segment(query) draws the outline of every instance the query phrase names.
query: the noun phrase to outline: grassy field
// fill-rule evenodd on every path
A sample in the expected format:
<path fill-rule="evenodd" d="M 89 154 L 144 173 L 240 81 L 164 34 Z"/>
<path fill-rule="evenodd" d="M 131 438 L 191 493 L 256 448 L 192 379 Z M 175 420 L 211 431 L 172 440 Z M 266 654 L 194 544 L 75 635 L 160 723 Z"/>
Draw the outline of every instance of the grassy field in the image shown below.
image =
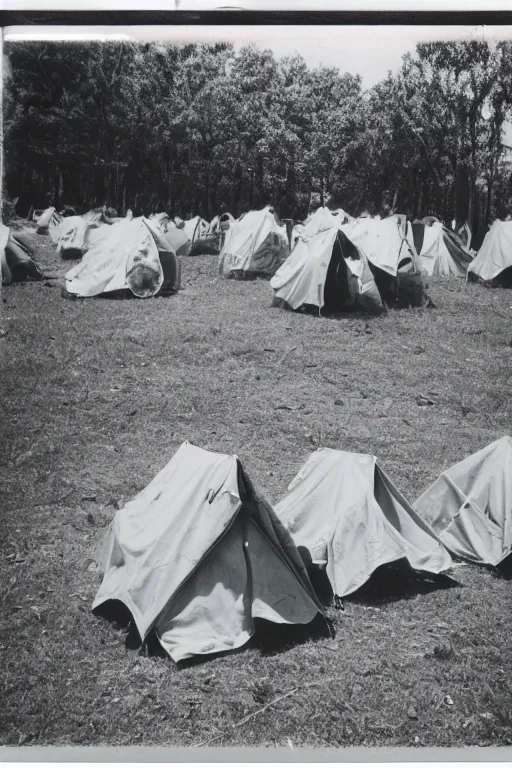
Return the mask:
<path fill-rule="evenodd" d="M 430 280 L 429 291 L 436 308 L 395 311 L 374 319 L 355 314 L 328 320 L 274 308 L 268 281 L 226 281 L 217 276 L 215 257 L 186 258 L 183 265 L 184 290 L 176 296 L 149 300 L 64 300 L 56 281 L 3 288 L 1 392 L 0 683 L 0 742 L 4 745 L 70 745 L 355 746 L 502 746 L 512 744 L 512 677 L 510 583 L 500 572 L 469 566 L 457 568 L 455 587 L 398 592 L 379 577 L 339 609 L 328 605 L 335 636 L 326 637 L 310 631 L 258 637 L 239 653 L 180 667 L 166 657 L 133 647 L 125 628 L 93 615 L 90 606 L 101 579 L 92 557 L 93 548 L 118 507 L 146 485 L 185 439 L 212 450 L 239 454 L 254 482 L 272 503 L 278 500 L 307 456 L 320 445 L 377 455 L 384 470 L 412 501 L 445 468 L 512 430 L 512 290 L 486 288 L 456 280 Z M 53 272 L 65 271 L 46 238 L 39 236 L 40 262 Z"/>

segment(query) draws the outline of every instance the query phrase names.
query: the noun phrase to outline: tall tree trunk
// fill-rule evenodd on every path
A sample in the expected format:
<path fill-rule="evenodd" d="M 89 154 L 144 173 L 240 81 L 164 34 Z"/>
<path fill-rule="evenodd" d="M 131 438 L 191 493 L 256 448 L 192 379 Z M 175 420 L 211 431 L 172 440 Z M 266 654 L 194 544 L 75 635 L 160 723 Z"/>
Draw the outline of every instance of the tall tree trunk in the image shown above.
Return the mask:
<path fill-rule="evenodd" d="M 416 217 L 421 219 L 422 215 L 423 199 L 423 182 L 420 178 L 419 180 L 418 189 L 417 210 Z"/>
<path fill-rule="evenodd" d="M 53 184 L 54 188 L 54 199 L 56 208 L 59 209 L 61 206 L 61 194 L 60 177 L 60 173 L 57 167 L 55 167 L 54 172 Z"/>

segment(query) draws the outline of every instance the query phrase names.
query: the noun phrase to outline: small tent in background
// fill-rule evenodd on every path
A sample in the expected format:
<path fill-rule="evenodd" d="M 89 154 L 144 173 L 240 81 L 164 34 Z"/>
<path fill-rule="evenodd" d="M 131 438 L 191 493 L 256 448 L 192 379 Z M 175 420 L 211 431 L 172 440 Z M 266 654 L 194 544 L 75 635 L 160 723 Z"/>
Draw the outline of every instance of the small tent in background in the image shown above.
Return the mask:
<path fill-rule="evenodd" d="M 271 279 L 270 284 L 276 296 L 293 309 L 297 309 L 304 306 L 314 306 L 321 310 L 325 307 L 329 311 L 338 311 L 357 305 L 370 309 L 382 309 L 382 302 L 366 258 L 347 238 L 340 229 L 337 219 L 327 208 L 320 208 L 304 227 L 297 242 L 290 255 Z"/>
<path fill-rule="evenodd" d="M 211 234 L 215 234 L 218 232 L 227 232 L 234 223 L 235 221 L 234 217 L 228 212 L 222 214 L 214 217 L 211 222 L 209 227 L 209 231 Z"/>
<path fill-rule="evenodd" d="M 226 277 L 259 275 L 264 276 L 273 276 L 280 264 L 289 255 L 289 248 L 285 228 L 278 223 L 274 210 L 270 206 L 261 210 L 248 212 L 240 217 L 228 230 L 219 258 L 219 272 Z"/>
<path fill-rule="evenodd" d="M 417 260 L 410 225 L 405 216 L 395 214 L 384 219 L 368 218 L 360 218 L 343 225 L 341 229 L 347 237 L 368 259 L 378 288 L 384 303 L 390 306 L 420 306 L 425 303 L 425 296 L 422 272 L 418 269 Z"/>
<path fill-rule="evenodd" d="M 209 228 L 209 223 L 199 216 L 196 216 L 191 219 L 185 221 L 183 228 L 187 236 L 192 244 L 208 232 Z"/>
<path fill-rule="evenodd" d="M 162 471 L 136 497 L 117 513 L 106 535 L 103 558 L 104 578 L 93 604 L 93 609 L 110 600 L 119 600 L 130 610 L 142 640 L 153 630 L 163 648 L 176 662 L 189 657 L 232 650 L 243 646 L 255 632 L 254 619 L 258 618 L 277 623 L 309 624 L 321 610 L 300 557 L 288 533 L 279 522 L 270 506 L 257 494 L 237 457 L 206 451 L 185 441 Z"/>
<path fill-rule="evenodd" d="M 101 213 L 92 211 L 82 216 L 70 216 L 52 220 L 49 225 L 49 233 L 52 240 L 56 245 L 57 251 L 64 259 L 80 259 L 87 250 L 90 245 L 100 240 L 106 232 L 105 228 L 110 225 L 101 224 Z"/>
<path fill-rule="evenodd" d="M 50 225 L 55 228 L 61 222 L 61 217 L 56 212 L 55 207 L 49 207 L 37 216 L 33 216 L 37 227 L 37 234 L 48 234 Z"/>
<path fill-rule="evenodd" d="M 191 221 L 196 223 L 193 232 L 192 240 L 189 255 L 193 256 L 198 255 L 214 255 L 218 256 L 225 238 L 225 234 L 234 219 L 230 214 L 222 214 L 222 216 L 216 216 L 210 224 L 198 217 Z M 186 229 L 188 222 L 185 222 Z"/>
<path fill-rule="evenodd" d="M 398 491 L 378 464 L 375 456 L 351 453 L 324 448 L 312 454 L 289 486 L 289 494 L 275 506 L 276 513 L 290 532 L 307 565 L 311 568 L 325 568 L 334 594 L 340 597 L 351 594 L 361 587 L 380 566 L 405 559 L 412 569 L 437 574 L 447 570 L 453 565 L 450 555 L 437 537 Z"/>
<path fill-rule="evenodd" d="M 66 289 L 69 294 L 85 297 L 90 297 L 115 291 L 129 290 L 138 298 L 146 298 L 156 295 L 161 289 L 165 281 L 170 284 L 170 290 L 178 290 L 180 281 L 180 269 L 178 260 L 175 254 L 169 251 L 169 243 L 162 238 L 157 229 L 149 220 L 142 217 L 131 220 L 127 219 L 110 227 L 107 236 L 88 250 L 81 262 L 66 273 Z M 169 277 L 166 278 L 160 257 L 159 249 L 169 256 L 171 263 L 169 267 Z"/>
<path fill-rule="evenodd" d="M 512 552 L 512 438 L 505 436 L 445 471 L 419 498 L 414 506 L 418 513 L 434 530 L 448 549 L 458 556 L 476 563 L 498 565 Z"/>
<path fill-rule="evenodd" d="M 492 225 L 486 235 L 481 247 L 473 261 L 468 265 L 468 278 L 476 278 L 485 282 L 496 281 L 507 287 L 512 287 L 512 221 L 506 221 L 496 220 Z"/>
<path fill-rule="evenodd" d="M 225 241 L 227 233 L 236 220 L 230 213 L 226 212 L 213 218 L 206 233 L 202 234 L 200 238 L 195 241 L 190 251 L 191 255 L 199 255 L 204 254 L 219 255 Z"/>
<path fill-rule="evenodd" d="M 88 227 L 93 228 L 100 226 L 104 219 L 104 208 L 97 208 L 91 210 L 82 215 L 83 220 L 87 223 Z"/>
<path fill-rule="evenodd" d="M 2 284 L 8 285 L 14 282 L 22 282 L 28 280 L 41 280 L 45 277 L 34 260 L 34 245 L 30 233 L 24 232 L 14 232 L 0 222 L 0 268 Z"/>
<path fill-rule="evenodd" d="M 190 250 L 191 242 L 184 228 L 178 228 L 175 223 L 171 220 L 169 215 L 165 213 L 158 213 L 156 214 L 151 214 L 149 218 L 154 224 L 162 238 L 169 243 L 170 249 L 179 257 L 187 255 Z"/>
<path fill-rule="evenodd" d="M 473 257 L 457 235 L 436 221 L 429 225 L 419 222 L 411 223 L 415 248 L 418 256 L 418 266 L 430 276 L 435 275 L 465 277 L 467 272 L 467 268 Z"/>
<path fill-rule="evenodd" d="M 49 225 L 49 231 L 51 239 L 56 245 L 58 253 L 64 258 L 77 259 L 81 258 L 87 249 L 86 240 L 88 229 L 87 223 L 82 216 L 70 216 L 61 219 L 54 225 Z"/>

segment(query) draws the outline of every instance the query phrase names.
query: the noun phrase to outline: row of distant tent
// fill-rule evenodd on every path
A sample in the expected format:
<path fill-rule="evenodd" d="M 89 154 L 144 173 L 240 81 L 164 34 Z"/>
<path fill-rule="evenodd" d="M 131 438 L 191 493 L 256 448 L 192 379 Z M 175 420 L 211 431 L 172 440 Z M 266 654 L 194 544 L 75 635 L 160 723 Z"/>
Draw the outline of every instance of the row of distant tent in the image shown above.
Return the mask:
<path fill-rule="evenodd" d="M 424 224 L 412 225 L 404 217 L 396 216 L 382 221 L 368 218 L 354 219 L 341 210 L 332 212 L 322 207 L 303 224 L 281 223 L 271 207 L 260 210 L 248 212 L 235 221 L 229 214 L 217 217 L 209 224 L 198 217 L 186 222 L 171 219 L 165 213 L 143 218 L 107 219 L 101 209 L 79 216 L 61 218 L 50 208 L 36 221 L 40 231 L 48 231 L 59 252 L 66 257 L 83 257 L 81 263 L 66 273 L 66 288 L 71 295 L 90 296 L 127 288 L 140 297 L 156 295 L 165 281 L 171 289 L 179 289 L 180 268 L 179 257 L 187 254 L 219 251 L 219 270 L 226 277 L 256 275 L 273 276 L 272 286 L 277 296 L 295 308 L 304 304 L 312 304 L 321 308 L 327 303 L 341 309 L 354 304 L 361 304 L 368 308 L 394 302 L 393 292 L 405 285 L 409 296 L 414 295 L 410 287 L 416 282 L 421 286 L 422 272 L 417 269 L 415 250 L 419 240 L 423 269 L 430 273 L 440 266 L 460 275 L 464 261 L 471 257 L 461 244 L 455 243 L 450 252 L 445 243 L 450 238 L 440 236 L 435 225 L 427 228 Z M 416 244 L 410 227 L 415 225 Z M 418 303 L 424 299 L 420 289 Z"/>
<path fill-rule="evenodd" d="M 288 233 L 291 247 L 290 255 L 281 264 L 285 243 L 284 229 L 269 210 L 248 215 L 230 229 L 219 258 L 219 271 L 227 276 L 243 276 L 251 273 L 269 275 L 276 297 L 294 309 L 304 306 L 339 309 L 359 304 L 368 309 L 396 303 L 422 304 L 426 297 L 422 289 L 423 277 L 431 275 L 465 277 L 471 275 L 484 281 L 491 281 L 512 268 L 512 223 L 496 221 L 491 228 L 478 255 L 467 247 L 471 234 L 466 230 L 463 238 L 432 218 L 411 222 L 403 215 L 393 215 L 383 219 L 364 217 L 354 219 L 342 210 L 332 211 L 325 207 L 319 209 L 302 225 L 293 225 Z"/>
<path fill-rule="evenodd" d="M 164 290 L 174 292 L 180 288 L 181 270 L 180 257 L 197 253 L 219 253 L 224 236 L 234 219 L 229 213 L 217 216 L 209 223 L 197 216 L 190 220 L 172 219 L 164 213 L 134 218 L 130 210 L 124 218 L 107 216 L 105 209 L 95 209 L 82 216 L 75 215 L 63 217 L 51 207 L 36 218 L 38 233 L 48 233 L 61 256 L 66 259 L 82 259 L 65 276 L 67 293 L 86 297 L 129 289 L 136 296 L 142 298 L 151 297 Z"/>
<path fill-rule="evenodd" d="M 104 209 L 94 209 L 83 215 L 61 216 L 53 207 L 44 211 L 36 218 L 37 230 L 40 234 L 48 233 L 64 258 L 80 258 L 92 247 L 101 242 L 109 234 L 108 225 L 126 223 L 134 219 L 132 212 L 128 211 L 126 217 L 109 217 Z M 158 228 L 164 231 L 176 255 L 180 256 L 203 252 L 215 251 L 218 255 L 223 234 L 234 220 L 230 213 L 225 213 L 214 217 L 210 223 L 198 216 L 185 221 L 177 217 L 173 219 L 165 213 L 150 214 L 148 219 L 156 224 Z"/>
<path fill-rule="evenodd" d="M 509 272 L 512 265 L 512 222 L 495 221 L 476 257 L 460 237 L 431 217 L 410 223 L 402 214 L 383 219 L 363 217 L 355 219 L 342 210 L 319 209 L 302 224 L 279 221 L 272 208 L 248 212 L 236 220 L 228 213 L 216 217 L 209 223 L 197 216 L 188 221 L 173 220 L 165 213 L 132 219 L 130 211 L 126 218 L 108 219 L 101 208 L 81 216 L 62 217 L 51 207 L 37 218 L 38 231 L 48 233 L 64 258 L 83 258 L 65 277 L 69 293 L 85 296 L 128 288 L 139 297 L 153 296 L 165 286 L 171 291 L 179 289 L 181 256 L 203 253 L 219 254 L 219 271 L 226 277 L 269 276 L 276 296 L 295 309 L 308 303 L 320 309 L 327 304 L 340 309 L 353 305 L 376 307 L 395 302 L 401 292 L 409 300 L 423 302 L 424 296 L 421 287 L 423 275 L 473 275 L 487 282 Z M 24 267 L 18 257 L 10 253 L 11 260 Z M 37 268 L 33 262 L 29 266 L 35 274 Z"/>
<path fill-rule="evenodd" d="M 321 308 L 327 304 L 340 309 L 359 304 L 368 309 L 395 302 L 400 291 L 410 300 L 422 303 L 421 278 L 422 274 L 465 277 L 469 268 L 484 280 L 496 278 L 496 269 L 486 269 L 491 260 L 485 252 L 495 252 L 495 233 L 508 226 L 506 222 L 496 222 L 477 258 L 459 236 L 431 217 L 410 223 L 405 216 L 395 215 L 382 220 L 364 217 L 355 219 L 341 209 L 334 211 L 321 207 L 303 224 L 281 223 L 271 207 L 249 212 L 235 221 L 228 213 L 215 219 L 209 224 L 198 216 L 188 222 L 172 221 L 163 213 L 150 218 L 178 256 L 188 253 L 215 252 L 219 249 L 219 270 L 225 277 L 261 275 L 272 278 L 271 285 L 277 297 L 295 309 L 306 304 Z M 500 257 L 499 262 L 505 269 L 506 259 Z M 420 285 L 420 290 L 413 291 L 415 283 Z M 81 289 L 76 284 L 69 289 Z"/>
<path fill-rule="evenodd" d="M 412 506 L 393 484 L 374 456 L 322 448 L 311 455 L 289 486 L 288 493 L 274 508 L 258 494 L 237 456 L 214 453 L 185 442 L 158 475 L 114 517 L 97 558 L 102 567 L 103 579 L 92 608 L 118 600 L 129 609 L 142 640 L 152 631 L 173 660 L 230 650 L 244 645 L 254 632 L 255 617 L 281 624 L 308 624 L 323 609 L 309 579 L 318 568 L 325 572 L 333 594 L 343 599 L 365 584 L 377 568 L 394 564 L 401 572 L 440 574 L 455 566 L 450 553 L 474 563 L 498 565 L 512 552 L 512 439 L 505 436 L 445 471 Z"/>

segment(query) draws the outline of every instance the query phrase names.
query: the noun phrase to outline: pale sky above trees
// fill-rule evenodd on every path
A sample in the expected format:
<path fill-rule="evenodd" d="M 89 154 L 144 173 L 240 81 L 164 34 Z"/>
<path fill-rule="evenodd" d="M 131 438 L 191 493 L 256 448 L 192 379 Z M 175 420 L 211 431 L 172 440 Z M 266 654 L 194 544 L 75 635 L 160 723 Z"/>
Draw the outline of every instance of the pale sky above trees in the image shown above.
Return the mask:
<path fill-rule="evenodd" d="M 198 26 L 150 27 L 76 27 L 72 28 L 32 27 L 29 32 L 24 28 L 11 28 L 11 34 L 54 39 L 95 35 L 112 35 L 141 40 L 161 40 L 175 43 L 184 42 L 215 42 L 220 40 L 234 43 L 237 48 L 252 42 L 263 48 L 270 48 L 277 58 L 295 53 L 302 55 L 309 67 L 324 66 L 338 67 L 343 72 L 361 75 L 363 88 L 370 88 L 385 77 L 389 69 L 394 73 L 400 68 L 403 54 L 413 52 L 418 42 L 482 39 L 491 40 L 512 39 L 512 26 L 493 27 L 445 26 L 305 26 L 251 26 L 247 25 L 225 26 Z"/>

